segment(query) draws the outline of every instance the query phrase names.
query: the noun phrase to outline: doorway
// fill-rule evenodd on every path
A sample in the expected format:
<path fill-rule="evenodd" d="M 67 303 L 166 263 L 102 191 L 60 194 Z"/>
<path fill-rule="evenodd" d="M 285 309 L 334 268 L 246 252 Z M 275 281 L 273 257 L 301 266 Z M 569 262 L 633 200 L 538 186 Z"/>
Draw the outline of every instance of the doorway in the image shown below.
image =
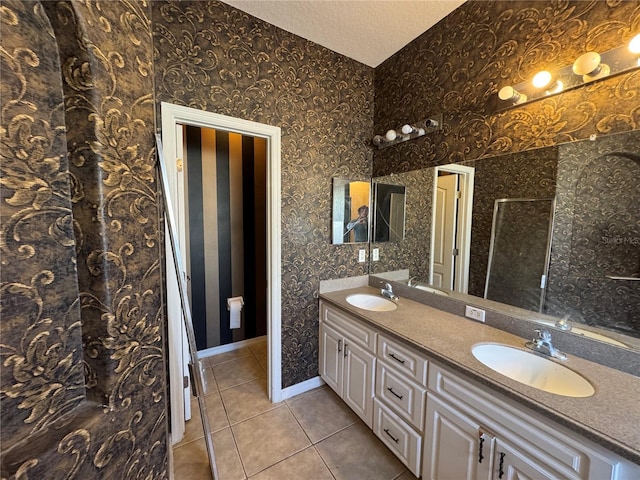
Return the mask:
<path fill-rule="evenodd" d="M 453 164 L 434 168 L 434 176 L 432 227 L 430 257 L 429 283 L 434 286 L 462 293 L 468 293 L 468 277 L 470 257 L 472 208 L 473 202 L 474 174 L 474 168 Z"/>
<path fill-rule="evenodd" d="M 168 194 L 171 198 L 177 225 L 177 241 L 185 261 L 188 249 L 187 228 L 184 205 L 187 200 L 184 177 L 184 136 L 185 126 L 195 127 L 237 134 L 264 140 L 266 157 L 266 293 L 266 313 L 268 353 L 268 396 L 274 403 L 281 400 L 281 251 L 280 225 L 281 211 L 280 140 L 281 128 L 162 102 L 161 106 L 162 136 L 169 188 Z M 169 358 L 169 386 L 171 401 L 171 420 L 172 442 L 180 441 L 184 433 L 185 410 L 188 406 L 188 391 L 184 388 L 183 379 L 187 374 L 188 368 L 185 361 L 189 356 L 186 344 L 175 271 L 170 253 L 167 257 L 167 303 Z M 187 272 L 179 272 L 180 276 L 186 280 Z"/>
<path fill-rule="evenodd" d="M 216 347 L 266 335 L 266 295 L 267 289 L 266 264 L 266 140 L 236 133 L 188 125 L 182 125 L 184 142 L 182 170 L 185 186 L 184 204 L 180 214 L 185 216 L 187 288 L 192 312 L 196 344 L 200 355 L 216 354 Z"/>

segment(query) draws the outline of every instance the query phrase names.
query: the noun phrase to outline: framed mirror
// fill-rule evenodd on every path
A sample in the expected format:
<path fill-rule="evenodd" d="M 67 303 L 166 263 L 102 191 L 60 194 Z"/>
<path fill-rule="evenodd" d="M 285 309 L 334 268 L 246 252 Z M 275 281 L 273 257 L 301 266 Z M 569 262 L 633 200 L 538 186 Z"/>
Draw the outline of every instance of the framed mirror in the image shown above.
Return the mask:
<path fill-rule="evenodd" d="M 374 183 L 374 204 L 375 214 L 374 218 L 373 239 L 374 242 L 398 242 L 404 239 L 405 217 L 405 186 L 399 185 L 380 183 Z"/>
<path fill-rule="evenodd" d="M 371 185 L 368 181 L 333 178 L 332 223 L 332 244 L 357 243 L 369 243 L 370 224 L 369 216 L 371 193 Z"/>

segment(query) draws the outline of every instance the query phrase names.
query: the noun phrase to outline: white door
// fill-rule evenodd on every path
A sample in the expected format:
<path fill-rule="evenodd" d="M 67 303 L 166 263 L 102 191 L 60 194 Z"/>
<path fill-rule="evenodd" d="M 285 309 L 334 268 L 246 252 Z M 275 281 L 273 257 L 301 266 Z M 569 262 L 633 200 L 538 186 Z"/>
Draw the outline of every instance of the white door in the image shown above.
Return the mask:
<path fill-rule="evenodd" d="M 171 361 L 169 365 L 170 379 L 174 379 L 170 384 L 170 395 L 173 412 L 182 412 L 184 418 L 180 415 L 172 414 L 171 421 L 172 444 L 181 440 L 185 430 L 184 421 L 191 419 L 191 399 L 189 370 L 190 354 L 179 292 L 178 275 L 185 280 L 185 272 L 176 272 L 170 242 L 167 241 L 166 259 L 167 281 L 168 342 L 173 348 L 173 357 L 179 361 Z M 174 150 L 167 156 L 177 160 L 166 165 L 169 178 L 176 177 L 177 181 L 169 182 L 169 195 L 173 203 L 173 216 L 177 221 L 175 236 L 181 255 L 180 261 L 185 265 L 184 251 L 184 216 L 181 212 L 182 207 L 179 200 L 183 198 L 182 168 L 179 163 L 183 157 L 183 132 L 181 124 L 172 126 L 176 140 Z M 169 239 L 168 227 L 165 225 L 165 238 Z M 189 381 L 184 383 L 185 377 Z"/>
<path fill-rule="evenodd" d="M 344 363 L 343 370 L 343 399 L 360 417 L 370 429 L 372 428 L 373 412 L 374 380 L 374 363 L 375 359 L 372 354 L 345 339 L 343 350 Z"/>
<path fill-rule="evenodd" d="M 552 480 L 560 478 L 567 478 L 552 471 L 538 461 L 534 460 L 521 451 L 500 439 L 496 439 L 496 445 L 494 463 L 494 476 L 499 479 L 506 480 Z"/>
<path fill-rule="evenodd" d="M 342 336 L 323 322 L 320 326 L 320 345 L 319 372 L 321 377 L 338 395 L 342 396 L 342 388 L 341 390 L 343 357 L 342 358 L 343 341 Z"/>
<path fill-rule="evenodd" d="M 483 432 L 478 424 L 429 394 L 427 402 L 427 410 L 424 447 L 422 478 L 426 480 L 488 480 L 492 478 L 492 449 L 494 441 L 493 437 Z"/>
<path fill-rule="evenodd" d="M 454 290 L 455 268 L 455 259 L 454 250 L 456 246 L 457 214 L 457 207 L 458 175 L 452 174 L 437 177 L 435 209 L 434 238 L 433 267 L 433 286 Z"/>

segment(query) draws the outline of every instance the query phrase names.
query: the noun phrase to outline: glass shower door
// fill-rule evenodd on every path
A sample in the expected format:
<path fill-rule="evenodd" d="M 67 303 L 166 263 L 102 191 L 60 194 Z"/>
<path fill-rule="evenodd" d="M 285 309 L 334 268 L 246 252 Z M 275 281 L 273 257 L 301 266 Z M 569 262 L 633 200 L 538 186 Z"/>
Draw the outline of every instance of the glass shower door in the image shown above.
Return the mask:
<path fill-rule="evenodd" d="M 499 199 L 495 201 L 489 257 L 484 298 L 535 311 L 542 311 L 549 263 L 550 244 L 555 206 L 555 198 L 542 198 L 540 199 Z"/>

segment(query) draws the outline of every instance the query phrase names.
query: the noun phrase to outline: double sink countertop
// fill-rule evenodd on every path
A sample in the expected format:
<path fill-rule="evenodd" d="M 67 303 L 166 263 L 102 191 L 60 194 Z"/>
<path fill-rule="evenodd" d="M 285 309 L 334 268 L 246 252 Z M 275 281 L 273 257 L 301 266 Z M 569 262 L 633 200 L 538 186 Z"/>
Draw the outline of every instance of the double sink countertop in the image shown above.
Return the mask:
<path fill-rule="evenodd" d="M 568 397 L 546 392 L 513 380 L 494 371 L 477 360 L 472 353 L 472 347 L 479 343 L 496 343 L 522 348 L 527 340 L 495 328 L 401 297 L 395 310 L 382 312 L 368 311 L 351 305 L 345 300 L 348 295 L 359 293 L 380 295 L 380 290 L 372 287 L 361 287 L 320 294 L 321 298 L 350 313 L 366 323 L 418 350 L 435 360 L 500 393 L 635 463 L 640 465 L 640 378 L 569 354 L 567 360 L 558 363 L 579 373 L 593 385 L 595 392 L 591 397 L 582 398 Z"/>

